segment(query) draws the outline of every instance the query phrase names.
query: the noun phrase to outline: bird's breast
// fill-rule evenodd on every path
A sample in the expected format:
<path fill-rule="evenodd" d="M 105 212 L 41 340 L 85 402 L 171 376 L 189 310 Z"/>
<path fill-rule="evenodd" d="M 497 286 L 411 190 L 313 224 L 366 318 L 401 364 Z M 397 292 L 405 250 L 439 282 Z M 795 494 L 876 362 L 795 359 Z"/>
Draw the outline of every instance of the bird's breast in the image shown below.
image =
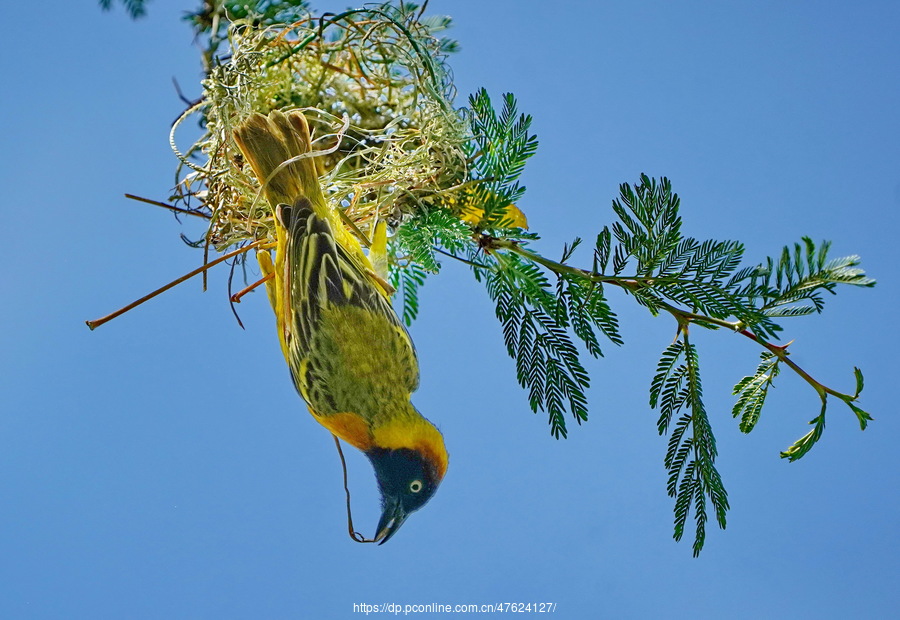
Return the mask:
<path fill-rule="evenodd" d="M 410 341 L 404 330 L 384 317 L 350 305 L 334 305 L 323 308 L 313 329 L 309 329 L 310 340 L 301 377 L 297 377 L 301 392 L 321 419 L 351 412 L 369 424 L 376 424 L 380 418 L 389 417 L 399 410 L 399 403 L 408 403 L 410 393 L 415 389 L 418 379 L 417 361 Z M 356 423 L 336 419 L 328 423 L 348 427 Z"/>

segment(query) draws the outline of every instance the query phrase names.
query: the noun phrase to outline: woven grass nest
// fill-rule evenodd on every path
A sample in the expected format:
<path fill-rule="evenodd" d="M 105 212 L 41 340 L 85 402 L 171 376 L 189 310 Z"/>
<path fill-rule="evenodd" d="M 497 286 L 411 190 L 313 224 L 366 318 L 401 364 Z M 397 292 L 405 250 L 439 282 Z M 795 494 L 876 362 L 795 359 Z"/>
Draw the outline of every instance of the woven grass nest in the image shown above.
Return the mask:
<path fill-rule="evenodd" d="M 322 187 L 328 200 L 343 211 L 344 219 L 365 245 L 375 219 L 385 219 L 393 229 L 421 209 L 438 206 L 454 209 L 465 219 L 466 194 L 471 190 L 468 167 L 471 155 L 465 148 L 470 138 L 464 112 L 453 109 L 454 92 L 445 59 L 453 43 L 435 35 L 449 23 L 446 18 L 423 19 L 403 7 L 380 6 L 327 17 L 308 17 L 297 22 L 260 28 L 249 22 L 234 22 L 228 31 L 232 54 L 212 69 L 203 83 L 203 98 L 185 112 L 172 127 L 171 144 L 179 160 L 174 205 L 209 217 L 209 229 L 197 244 L 222 252 L 251 242 L 274 238 L 274 221 L 270 205 L 263 199 L 259 181 L 244 161 L 234 140 L 234 129 L 252 113 L 266 114 L 273 110 L 302 110 L 309 121 Z M 183 153 L 176 145 L 176 133 L 188 118 L 199 118 L 205 133 Z"/>

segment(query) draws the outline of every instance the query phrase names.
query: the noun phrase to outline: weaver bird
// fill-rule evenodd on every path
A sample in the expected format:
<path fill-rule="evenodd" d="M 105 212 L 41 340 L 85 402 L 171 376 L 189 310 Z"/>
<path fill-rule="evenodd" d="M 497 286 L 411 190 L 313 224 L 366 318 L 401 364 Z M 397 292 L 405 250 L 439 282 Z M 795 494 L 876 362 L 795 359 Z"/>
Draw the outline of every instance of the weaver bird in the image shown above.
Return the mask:
<path fill-rule="evenodd" d="M 388 541 L 412 512 L 422 507 L 433 495 L 447 471 L 448 456 L 441 433 L 409 401 L 418 384 L 418 365 L 413 343 L 393 308 L 384 276 L 378 274 L 356 238 L 345 228 L 335 208 L 327 204 L 319 183 L 307 122 L 301 111 L 284 114 L 274 110 L 268 117 L 255 113 L 235 130 L 236 142 L 255 173 L 276 216 L 277 247 L 274 265 L 268 252 L 257 254 L 264 274 L 273 276 L 266 286 L 276 315 L 280 342 L 295 385 L 316 420 L 335 435 L 364 452 L 373 464 L 382 499 L 382 513 L 374 539 L 380 543 Z M 376 227 L 371 252 L 386 251 L 386 229 L 383 223 Z"/>

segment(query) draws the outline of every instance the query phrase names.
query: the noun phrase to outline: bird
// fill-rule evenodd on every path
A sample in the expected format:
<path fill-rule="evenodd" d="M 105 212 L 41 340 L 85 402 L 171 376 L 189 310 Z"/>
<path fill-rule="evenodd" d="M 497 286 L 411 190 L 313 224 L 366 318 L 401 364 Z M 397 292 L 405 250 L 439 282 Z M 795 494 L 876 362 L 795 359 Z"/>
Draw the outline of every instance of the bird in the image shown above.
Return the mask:
<path fill-rule="evenodd" d="M 315 420 L 337 437 L 362 451 L 372 464 L 381 496 L 382 510 L 374 541 L 384 545 L 399 529 L 409 515 L 423 506 L 435 493 L 447 471 L 449 458 L 441 432 L 415 408 L 410 399 L 419 382 L 418 360 L 413 342 L 390 302 L 391 289 L 357 239 L 345 228 L 335 206 L 329 205 L 321 189 L 307 121 L 302 111 L 283 112 L 276 110 L 264 115 L 254 112 L 237 127 L 233 134 L 237 145 L 261 185 L 276 220 L 276 246 L 274 263 L 268 251 L 257 253 L 263 275 L 271 275 L 266 288 L 275 312 L 280 344 L 294 384 Z M 386 253 L 386 228 L 381 221 L 374 231 L 373 247 Z"/>

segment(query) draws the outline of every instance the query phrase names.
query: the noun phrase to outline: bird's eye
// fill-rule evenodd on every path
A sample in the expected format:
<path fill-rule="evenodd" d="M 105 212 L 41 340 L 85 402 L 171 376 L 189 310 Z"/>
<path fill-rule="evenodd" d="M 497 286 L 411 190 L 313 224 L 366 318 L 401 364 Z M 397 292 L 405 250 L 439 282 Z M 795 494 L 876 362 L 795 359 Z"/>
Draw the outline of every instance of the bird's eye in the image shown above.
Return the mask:
<path fill-rule="evenodd" d="M 417 493 L 421 491 L 423 487 L 423 482 L 417 479 L 412 481 L 409 486 L 409 490 L 413 493 Z"/>

